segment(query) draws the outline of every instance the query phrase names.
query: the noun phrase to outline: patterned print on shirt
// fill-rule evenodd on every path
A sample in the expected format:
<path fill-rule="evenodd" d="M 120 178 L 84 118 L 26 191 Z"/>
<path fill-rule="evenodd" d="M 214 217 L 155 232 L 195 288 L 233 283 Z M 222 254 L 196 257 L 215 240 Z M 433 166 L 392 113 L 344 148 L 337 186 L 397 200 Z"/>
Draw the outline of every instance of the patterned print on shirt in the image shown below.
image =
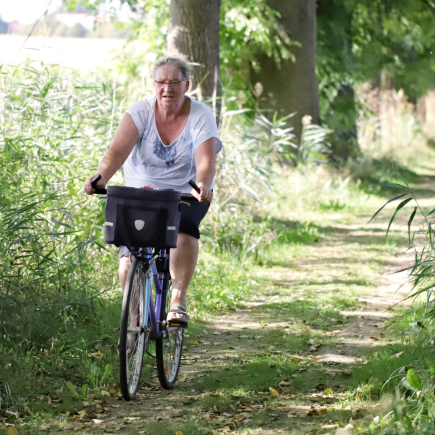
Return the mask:
<path fill-rule="evenodd" d="M 168 168 L 174 165 L 177 153 L 176 143 L 170 146 L 165 146 L 159 138 L 155 138 L 153 145 L 153 153 L 160 159 L 165 161 Z"/>

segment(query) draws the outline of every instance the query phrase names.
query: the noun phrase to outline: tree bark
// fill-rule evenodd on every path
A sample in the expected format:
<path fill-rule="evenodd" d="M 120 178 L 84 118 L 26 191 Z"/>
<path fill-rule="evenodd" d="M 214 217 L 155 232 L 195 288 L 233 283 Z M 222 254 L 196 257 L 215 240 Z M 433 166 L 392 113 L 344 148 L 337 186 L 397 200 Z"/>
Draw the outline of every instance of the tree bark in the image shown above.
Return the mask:
<path fill-rule="evenodd" d="M 295 112 L 293 120 L 296 139 L 299 144 L 302 130 L 302 118 L 306 115 L 312 116 L 312 123 L 319 124 L 320 120 L 319 98 L 316 71 L 316 0 L 266 0 L 269 6 L 280 13 L 279 25 L 286 31 L 291 40 L 301 42 L 301 47 L 292 47 L 291 50 L 297 60 L 283 59 L 279 69 L 273 59 L 264 54 L 258 56 L 260 71 L 252 74 L 253 83 L 261 82 L 263 89 L 259 103 L 260 109 L 266 109 L 271 117 L 276 111 L 281 117 Z"/>
<path fill-rule="evenodd" d="M 219 42 L 219 24 L 221 0 L 171 0 L 169 22 L 169 29 L 167 39 L 167 55 L 181 58 L 189 62 L 194 63 L 191 81 L 191 90 L 198 89 L 197 100 L 209 100 L 218 122 L 220 118 L 222 89 L 220 71 Z"/>
<path fill-rule="evenodd" d="M 328 137 L 331 147 L 331 158 L 337 161 L 345 160 L 354 155 L 358 155 L 360 151 L 358 143 L 356 122 L 358 115 L 355 98 L 355 93 L 350 77 L 352 73 L 354 56 L 352 52 L 353 37 L 352 32 L 352 22 L 355 6 L 340 0 L 317 0 L 317 23 L 318 47 L 317 51 L 319 68 L 324 84 L 320 96 L 324 101 L 322 120 L 333 131 Z M 335 97 L 331 100 L 330 96 L 335 88 Z M 334 76 L 330 73 L 334 71 Z"/>

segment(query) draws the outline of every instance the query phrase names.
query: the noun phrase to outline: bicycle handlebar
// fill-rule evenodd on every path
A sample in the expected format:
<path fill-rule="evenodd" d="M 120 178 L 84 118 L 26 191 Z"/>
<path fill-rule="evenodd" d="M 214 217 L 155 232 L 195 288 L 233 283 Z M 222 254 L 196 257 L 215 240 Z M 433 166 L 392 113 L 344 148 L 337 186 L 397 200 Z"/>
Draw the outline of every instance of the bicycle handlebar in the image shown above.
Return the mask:
<path fill-rule="evenodd" d="M 107 194 L 107 189 L 101 189 L 96 187 L 96 183 L 102 178 L 100 174 L 99 174 L 92 180 L 91 185 L 93 189 L 94 187 L 96 195 L 97 194 Z M 199 193 L 200 193 L 200 189 L 197 185 L 193 180 L 189 180 L 189 185 L 191 185 L 193 189 Z M 181 199 L 193 199 L 197 200 L 197 198 L 190 194 L 186 194 L 182 193 L 181 195 Z"/>

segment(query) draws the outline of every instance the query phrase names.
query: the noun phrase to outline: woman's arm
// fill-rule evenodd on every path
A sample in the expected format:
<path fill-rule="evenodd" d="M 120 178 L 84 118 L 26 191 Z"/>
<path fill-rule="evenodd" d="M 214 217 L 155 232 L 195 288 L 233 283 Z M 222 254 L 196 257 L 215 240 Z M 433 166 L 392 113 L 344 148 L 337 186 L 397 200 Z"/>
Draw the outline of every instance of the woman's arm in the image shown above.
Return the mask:
<path fill-rule="evenodd" d="M 96 174 L 93 175 L 87 179 L 84 185 L 84 191 L 88 194 L 92 194 L 96 191 L 91 186 L 92 179 L 94 179 L 97 174 L 100 174 L 102 178 L 97 182 L 97 188 L 104 188 L 108 182 L 118 169 L 120 169 L 132 151 L 139 138 L 139 132 L 130 114 L 125 113 L 116 131 L 114 139 L 112 144 L 105 154 L 100 163 Z"/>
<path fill-rule="evenodd" d="M 213 197 L 213 193 L 210 188 L 210 186 L 215 174 L 215 156 L 216 148 L 218 143 L 217 138 L 210 138 L 198 146 L 194 154 L 196 170 L 196 182 L 200 189 L 200 193 L 198 193 L 192 189 L 192 195 L 196 197 L 200 202 L 211 203 Z"/>

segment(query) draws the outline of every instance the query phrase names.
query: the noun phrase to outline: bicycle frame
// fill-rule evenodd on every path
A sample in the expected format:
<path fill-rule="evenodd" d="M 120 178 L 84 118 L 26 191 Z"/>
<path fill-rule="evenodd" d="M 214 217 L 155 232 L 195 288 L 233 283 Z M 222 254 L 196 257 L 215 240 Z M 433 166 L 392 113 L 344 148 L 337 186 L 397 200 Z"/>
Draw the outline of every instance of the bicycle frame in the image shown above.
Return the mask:
<path fill-rule="evenodd" d="M 168 338 L 170 332 L 175 331 L 179 327 L 172 327 L 168 329 L 167 325 L 163 325 L 159 319 L 161 318 L 161 306 L 165 274 L 160 274 L 158 273 L 154 258 L 151 248 L 140 248 L 137 257 L 145 260 L 148 266 L 147 275 L 151 274 L 154 282 L 154 286 L 156 290 L 155 303 L 151 284 L 151 280 L 147 280 L 145 284 L 151 288 L 146 288 L 146 294 L 149 294 L 149 316 L 151 327 L 151 331 L 150 338 L 153 340 L 163 339 Z M 168 258 L 167 250 L 161 249 L 159 253 L 158 257 Z"/>

